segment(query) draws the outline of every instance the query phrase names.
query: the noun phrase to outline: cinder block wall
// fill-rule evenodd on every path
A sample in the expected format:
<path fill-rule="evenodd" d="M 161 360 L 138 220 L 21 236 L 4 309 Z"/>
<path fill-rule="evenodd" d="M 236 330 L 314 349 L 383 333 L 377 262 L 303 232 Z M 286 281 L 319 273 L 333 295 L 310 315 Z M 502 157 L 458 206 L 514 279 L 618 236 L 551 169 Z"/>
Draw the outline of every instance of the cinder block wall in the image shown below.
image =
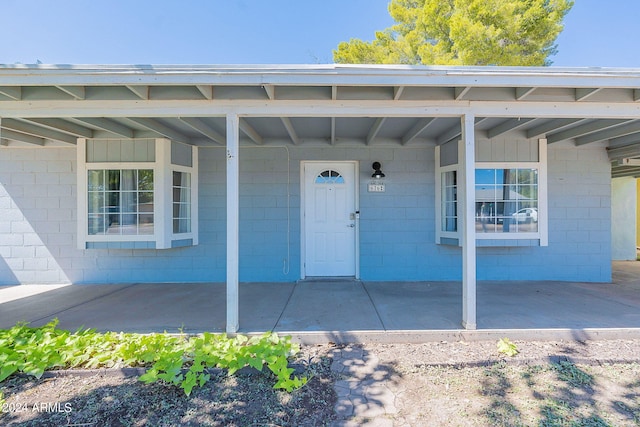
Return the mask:
<path fill-rule="evenodd" d="M 434 148 L 395 147 L 266 147 L 241 147 L 240 281 L 294 281 L 300 278 L 300 160 L 355 160 L 360 162 L 360 272 L 363 280 L 459 280 L 461 276 L 461 250 L 456 247 L 435 244 Z M 200 246 L 162 250 L 105 249 L 77 250 L 76 245 L 76 181 L 75 148 L 7 148 L 0 151 L 0 284 L 32 283 L 179 282 L 225 281 L 226 271 L 226 191 L 225 152 L 223 147 L 200 149 Z M 549 146 L 549 247 L 478 247 L 478 279 L 483 280 L 526 280 L 609 281 L 611 277 L 611 191 L 609 162 L 602 147 Z M 385 193 L 367 193 L 373 161 L 381 161 L 385 175 Z"/>

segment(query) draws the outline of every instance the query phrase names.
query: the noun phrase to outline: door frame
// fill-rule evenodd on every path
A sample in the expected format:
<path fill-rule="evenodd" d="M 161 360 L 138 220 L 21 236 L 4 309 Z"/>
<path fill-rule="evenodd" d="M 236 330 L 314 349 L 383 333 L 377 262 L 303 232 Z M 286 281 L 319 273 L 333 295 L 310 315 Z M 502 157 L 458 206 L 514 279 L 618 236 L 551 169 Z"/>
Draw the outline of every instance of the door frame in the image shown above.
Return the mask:
<path fill-rule="evenodd" d="M 359 209 L 360 178 L 359 171 L 359 161 L 343 160 L 333 161 L 335 160 L 302 160 L 300 163 L 300 196 L 301 247 L 300 256 L 301 279 L 307 278 L 306 271 L 306 223 L 305 218 L 306 196 L 306 180 L 305 166 L 308 164 L 324 164 L 328 165 L 343 164 L 352 164 L 354 168 L 354 207 L 356 214 L 354 231 L 355 263 L 355 279 L 360 279 L 360 266 Z"/>

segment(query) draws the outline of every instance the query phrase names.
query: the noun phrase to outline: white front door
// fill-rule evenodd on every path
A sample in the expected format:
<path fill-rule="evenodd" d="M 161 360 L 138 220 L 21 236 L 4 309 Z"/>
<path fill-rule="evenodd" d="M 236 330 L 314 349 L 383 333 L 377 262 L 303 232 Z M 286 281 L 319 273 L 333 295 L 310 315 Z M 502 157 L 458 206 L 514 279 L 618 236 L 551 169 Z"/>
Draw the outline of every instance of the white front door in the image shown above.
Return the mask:
<path fill-rule="evenodd" d="M 356 276 L 356 234 L 357 230 L 356 193 L 356 162 L 304 162 L 304 198 L 302 206 L 304 222 L 304 276 Z"/>

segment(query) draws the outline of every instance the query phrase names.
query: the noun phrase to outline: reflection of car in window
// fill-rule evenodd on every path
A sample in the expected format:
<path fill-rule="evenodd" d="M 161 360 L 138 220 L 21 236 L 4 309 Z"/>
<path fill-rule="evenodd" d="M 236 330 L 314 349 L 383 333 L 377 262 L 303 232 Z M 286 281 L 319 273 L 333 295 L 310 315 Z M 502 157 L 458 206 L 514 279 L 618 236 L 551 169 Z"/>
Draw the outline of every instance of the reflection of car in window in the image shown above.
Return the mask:
<path fill-rule="evenodd" d="M 538 222 L 538 211 L 534 208 L 523 208 L 511 215 L 515 221 L 519 223 L 523 223 Z"/>

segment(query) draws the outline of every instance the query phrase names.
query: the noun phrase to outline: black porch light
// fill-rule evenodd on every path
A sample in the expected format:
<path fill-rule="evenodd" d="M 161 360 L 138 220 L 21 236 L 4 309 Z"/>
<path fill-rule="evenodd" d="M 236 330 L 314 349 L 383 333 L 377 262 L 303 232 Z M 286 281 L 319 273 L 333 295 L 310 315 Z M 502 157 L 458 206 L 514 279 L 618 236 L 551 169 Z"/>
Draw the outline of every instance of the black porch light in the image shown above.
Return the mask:
<path fill-rule="evenodd" d="M 374 172 L 372 175 L 373 178 L 379 179 L 385 177 L 385 175 L 381 170 L 381 163 L 376 161 L 372 165 L 373 170 L 374 168 Z"/>

